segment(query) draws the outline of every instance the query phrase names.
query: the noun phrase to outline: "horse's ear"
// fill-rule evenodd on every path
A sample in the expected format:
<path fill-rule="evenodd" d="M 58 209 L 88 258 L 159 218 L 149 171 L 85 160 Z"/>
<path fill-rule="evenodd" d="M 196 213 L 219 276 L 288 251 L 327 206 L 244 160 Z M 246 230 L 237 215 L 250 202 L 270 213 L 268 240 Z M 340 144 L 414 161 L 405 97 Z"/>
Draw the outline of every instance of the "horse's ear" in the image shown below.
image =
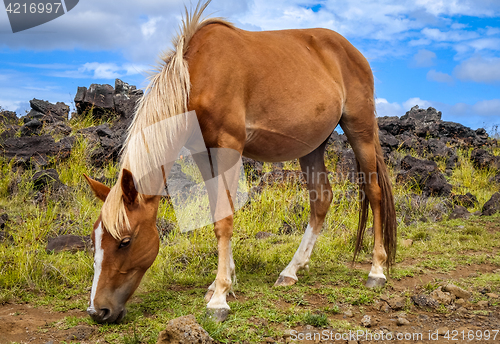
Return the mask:
<path fill-rule="evenodd" d="M 106 198 L 110 191 L 110 188 L 103 184 L 91 178 L 84 174 L 83 175 L 87 181 L 91 188 L 97 198 L 104 202 Z"/>
<path fill-rule="evenodd" d="M 123 194 L 123 198 L 126 205 L 130 205 L 134 204 L 137 198 L 138 194 L 137 190 L 136 190 L 134 182 L 132 173 L 128 170 L 123 168 L 122 172 L 121 185 Z"/>

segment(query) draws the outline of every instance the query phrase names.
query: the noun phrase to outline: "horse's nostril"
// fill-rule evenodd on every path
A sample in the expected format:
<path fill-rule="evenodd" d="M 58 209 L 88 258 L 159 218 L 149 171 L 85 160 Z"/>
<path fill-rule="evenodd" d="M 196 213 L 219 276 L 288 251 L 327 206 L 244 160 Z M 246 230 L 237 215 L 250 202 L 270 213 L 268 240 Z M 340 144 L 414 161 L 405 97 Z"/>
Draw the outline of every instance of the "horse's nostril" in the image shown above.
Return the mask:
<path fill-rule="evenodd" d="M 100 310 L 101 316 L 102 321 L 107 321 L 111 315 L 111 313 L 109 309 L 105 308 L 101 308 Z"/>

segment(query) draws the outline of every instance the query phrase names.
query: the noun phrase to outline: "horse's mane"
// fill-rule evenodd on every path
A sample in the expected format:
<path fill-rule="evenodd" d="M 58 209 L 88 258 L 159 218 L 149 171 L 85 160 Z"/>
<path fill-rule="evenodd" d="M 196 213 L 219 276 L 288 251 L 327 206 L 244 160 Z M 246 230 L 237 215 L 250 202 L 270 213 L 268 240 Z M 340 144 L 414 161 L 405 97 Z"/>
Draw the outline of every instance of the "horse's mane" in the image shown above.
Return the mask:
<path fill-rule="evenodd" d="M 191 39 L 198 30 L 207 25 L 217 23 L 232 27 L 232 24 L 220 18 L 212 18 L 202 19 L 202 14 L 211 1 L 209 0 L 204 3 L 200 0 L 192 14 L 187 8 L 178 33 L 172 40 L 173 49 L 165 52 L 160 56 L 160 62 L 150 74 L 149 83 L 145 93 L 136 106 L 135 115 L 131 124 L 123 147 L 121 161 L 121 171 L 125 168 L 132 169 L 132 174 L 144 176 L 155 166 L 161 166 L 162 158 L 174 138 L 180 123 L 174 116 L 187 112 L 190 89 L 190 81 L 188 65 L 184 57 Z M 121 183 L 122 172 L 120 173 L 117 182 L 108 195 L 101 211 L 104 226 L 115 239 L 120 239 L 123 231 L 129 230 L 130 226 L 124 205 Z M 148 154 L 143 154 L 135 139 L 131 139 L 137 135 L 144 135 L 143 130 L 167 118 L 171 118 L 172 126 L 167 128 L 157 125 L 153 131 L 148 131 Z M 143 178 L 135 180 L 136 186 L 143 190 L 147 189 L 148 178 Z M 139 193 L 139 202 L 143 200 L 143 195 Z"/>

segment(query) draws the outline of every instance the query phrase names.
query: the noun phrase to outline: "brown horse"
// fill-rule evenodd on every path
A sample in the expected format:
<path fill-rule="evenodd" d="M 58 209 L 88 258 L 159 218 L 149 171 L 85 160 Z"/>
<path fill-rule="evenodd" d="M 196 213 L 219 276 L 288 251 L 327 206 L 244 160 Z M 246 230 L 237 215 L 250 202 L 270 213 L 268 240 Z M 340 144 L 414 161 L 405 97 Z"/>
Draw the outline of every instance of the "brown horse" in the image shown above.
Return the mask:
<path fill-rule="evenodd" d="M 359 51 L 340 35 L 327 29 L 314 29 L 250 32 L 239 29 L 224 20 L 216 18 L 200 20 L 207 3 L 198 6 L 191 16 L 187 13 L 179 34 L 174 40 L 174 49 L 162 56 L 162 63 L 153 75 L 144 97 L 139 104 L 122 155 L 122 167 L 117 184 L 111 189 L 98 182 L 86 177 L 96 196 L 104 202 L 100 216 L 95 223 L 92 237 L 95 247 L 94 276 L 88 314 L 98 322 L 118 322 L 125 314 L 125 304 L 139 284 L 143 275 L 153 262 L 159 250 L 159 240 L 155 224 L 160 198 L 159 194 L 138 193 L 140 184 L 147 184 L 147 179 L 134 180 L 135 171 L 157 159 L 175 142 L 178 130 L 174 128 L 160 129 L 164 133 L 148 132 L 148 155 L 142 154 L 133 138 L 144 134 L 146 129 L 161 121 L 194 110 L 207 148 L 229 148 L 247 157 L 268 162 L 284 161 L 298 158 L 303 172 L 307 174 L 308 191 L 320 196 L 310 200 L 311 214 L 309 224 L 295 255 L 276 281 L 276 286 L 287 286 L 297 282 L 297 271 L 306 267 L 332 200 L 332 194 L 324 163 L 324 152 L 327 139 L 339 123 L 355 153 L 361 178 L 360 191 L 360 218 L 355 255 L 359 252 L 367 220 L 369 204 L 373 214 L 374 242 L 372 267 L 366 285 L 370 287 L 383 286 L 386 280 L 383 270 L 384 263 L 388 268 L 394 261 L 396 245 L 396 220 L 391 186 L 379 143 L 374 100 L 374 80 L 369 64 Z M 206 295 L 207 307 L 216 319 L 224 320 L 230 310 L 225 297 L 231 289 L 234 265 L 230 243 L 233 229 L 233 215 L 215 221 L 214 229 L 218 242 L 218 273 Z"/>

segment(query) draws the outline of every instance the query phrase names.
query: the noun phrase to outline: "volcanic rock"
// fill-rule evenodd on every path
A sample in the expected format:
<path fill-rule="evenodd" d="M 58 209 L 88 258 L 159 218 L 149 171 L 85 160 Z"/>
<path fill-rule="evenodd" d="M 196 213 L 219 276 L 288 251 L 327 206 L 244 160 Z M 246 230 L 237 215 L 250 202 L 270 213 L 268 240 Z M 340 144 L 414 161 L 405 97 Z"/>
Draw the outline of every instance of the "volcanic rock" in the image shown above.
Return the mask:
<path fill-rule="evenodd" d="M 408 155 L 401 161 L 401 168 L 403 171 L 396 176 L 396 181 L 400 183 L 413 183 L 417 185 L 422 189 L 424 196 L 448 196 L 451 192 L 452 186 L 448 183 L 442 173 L 438 170 L 436 162 L 418 159 Z"/>
<path fill-rule="evenodd" d="M 490 216 L 496 213 L 500 210 L 500 193 L 496 191 L 492 196 L 483 206 L 482 211 L 482 215 L 485 216 Z"/>
<path fill-rule="evenodd" d="M 213 343 L 213 340 L 210 336 L 207 331 L 202 328 L 196 321 L 195 317 L 192 314 L 174 319 L 168 322 L 166 329 L 159 334 L 157 344 L 206 344 Z"/>
<path fill-rule="evenodd" d="M 71 151 L 70 138 L 67 140 L 62 139 L 61 141 L 55 142 L 54 138 L 49 135 L 43 135 L 39 136 L 32 136 L 16 138 L 16 137 L 5 140 L 3 144 L 3 155 L 8 158 L 15 158 L 22 163 L 29 163 L 31 158 L 34 158 L 36 161 L 41 160 L 47 160 L 47 156 L 56 156 L 61 159 L 66 158 Z"/>
<path fill-rule="evenodd" d="M 90 250 L 92 245 L 90 236 L 63 235 L 62 235 L 51 239 L 50 238 L 46 247 L 46 253 L 59 253 L 65 251 L 69 251 L 73 253 L 79 251 Z"/>
<path fill-rule="evenodd" d="M 48 169 L 46 170 L 38 171 L 33 175 L 32 180 L 35 189 L 40 190 L 48 186 L 54 189 L 58 189 L 64 185 L 60 180 L 57 171 L 54 169 Z"/>
<path fill-rule="evenodd" d="M 19 119 L 16 114 L 15 112 L 11 111 L 3 110 L 5 111 L 0 111 L 0 123 L 5 124 L 15 124 L 17 123 Z"/>
<path fill-rule="evenodd" d="M 464 207 L 460 205 L 456 205 L 451 213 L 448 218 L 449 220 L 458 219 L 468 219 L 471 215 L 469 211 Z"/>

